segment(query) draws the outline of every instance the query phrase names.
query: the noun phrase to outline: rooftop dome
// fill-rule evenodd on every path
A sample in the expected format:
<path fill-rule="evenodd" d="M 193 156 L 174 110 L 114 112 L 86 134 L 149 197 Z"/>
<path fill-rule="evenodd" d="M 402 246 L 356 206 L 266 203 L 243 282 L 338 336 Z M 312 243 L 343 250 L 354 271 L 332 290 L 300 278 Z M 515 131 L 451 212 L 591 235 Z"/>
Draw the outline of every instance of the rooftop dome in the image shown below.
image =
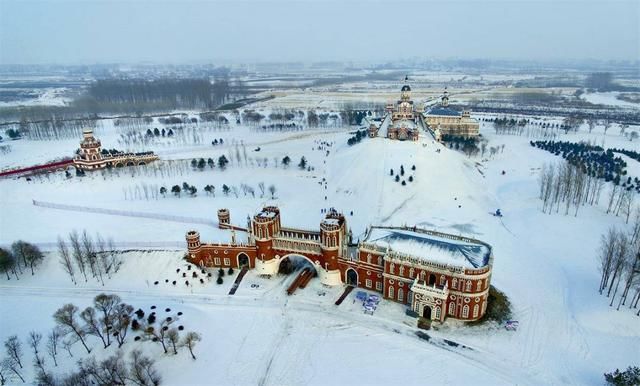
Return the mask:
<path fill-rule="evenodd" d="M 403 91 L 411 91 L 411 90 L 410 86 L 406 85 L 404 85 L 401 90 L 401 91 L 405 92 Z"/>

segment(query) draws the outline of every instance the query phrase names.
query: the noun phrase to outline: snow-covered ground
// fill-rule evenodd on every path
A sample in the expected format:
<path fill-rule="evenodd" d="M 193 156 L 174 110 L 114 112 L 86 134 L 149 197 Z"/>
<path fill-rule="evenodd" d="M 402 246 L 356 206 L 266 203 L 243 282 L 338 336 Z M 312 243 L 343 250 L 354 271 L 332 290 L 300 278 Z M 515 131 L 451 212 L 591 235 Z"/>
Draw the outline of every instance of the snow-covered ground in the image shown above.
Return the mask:
<path fill-rule="evenodd" d="M 415 336 L 415 328 L 400 305 L 384 301 L 373 316 L 363 314 L 351 295 L 339 308 L 333 304 L 342 289 L 322 287 L 317 280 L 289 298 L 284 290 L 292 276 L 267 280 L 248 273 L 235 296 L 226 296 L 230 283 L 175 287 L 163 282 L 174 277 L 184 249 L 174 252 L 129 252 L 124 268 L 104 286 L 73 286 L 63 274 L 53 256 L 34 276 L 18 281 L 1 279 L 0 341 L 15 333 L 25 338 L 28 330 L 52 327 L 51 313 L 68 300 L 85 306 L 98 291 L 113 291 L 137 307 L 155 304 L 182 310 L 186 327 L 203 333 L 203 342 L 195 349 L 199 359 L 192 362 L 185 351 L 177 358 L 160 356 L 161 348 L 152 346 L 166 384 L 211 384 L 213 376 L 218 384 L 462 384 L 601 384 L 603 372 L 640 363 L 640 319 L 627 309 L 616 312 L 597 291 L 599 277 L 595 258 L 600 236 L 611 225 L 626 227 L 622 219 L 606 214 L 602 207 L 582 207 L 577 217 L 541 213 L 537 180 L 540 167 L 559 158 L 529 145 L 526 136 L 499 136 L 486 126 L 481 129 L 490 146 L 506 145 L 493 159 L 470 158 L 433 142 L 426 134 L 417 144 L 368 138 L 350 148 L 346 144 L 349 128 L 266 134 L 236 127 L 229 131 L 208 133 L 203 145 L 151 146 L 165 159 L 216 158 L 223 154 L 234 159 L 227 170 L 186 168 L 172 171 L 164 163 L 164 174 L 150 164 L 134 177 L 126 169 L 112 175 L 99 172 L 68 180 L 60 173 L 32 181 L 0 179 L 0 245 L 21 239 L 47 245 L 74 229 L 100 233 L 126 248 L 137 241 L 151 246 L 169 242 L 179 246 L 187 229 L 198 229 L 204 241 L 228 241 L 231 234 L 203 224 L 55 209 L 33 205 L 32 200 L 61 204 L 214 220 L 217 208 L 230 208 L 232 223 L 242 224 L 265 203 L 280 206 L 283 225 L 317 230 L 323 208 L 334 207 L 344 212 L 356 238 L 362 237 L 367 225 L 414 225 L 477 238 L 492 245 L 495 259 L 492 283 L 510 297 L 520 328 L 516 333 L 486 326 L 469 327 L 450 322 L 429 334 L 434 338 L 428 342 Z M 0 167 L 34 163 L 73 153 L 78 140 L 43 142 L 15 141 L 12 152 L 0 158 Z M 183 181 L 198 187 L 198 196 L 136 198 L 135 188 L 181 185 Z M 612 129 L 605 135 L 600 129 L 561 136 L 560 140 L 605 140 L 608 147 L 638 148 Z M 267 168 L 236 160 L 233 139 L 247 143 L 248 158 L 268 158 Z M 252 185 L 257 195 L 222 195 L 222 186 Z M 99 134 L 105 148 L 118 147 L 116 130 L 105 126 Z M 260 197 L 258 183 L 277 186 L 276 198 Z M 287 154 L 292 160 L 290 167 L 274 166 L 273 158 L 280 160 Z M 295 166 L 303 155 L 314 170 L 306 172 Z M 393 180 L 403 165 L 407 186 Z M 215 198 L 204 193 L 205 184 L 216 186 Z M 225 137 L 225 146 L 212 147 L 211 139 Z M 488 214 L 499 207 L 505 215 L 501 220 Z M 440 344 L 444 338 L 468 347 Z"/>
<path fill-rule="evenodd" d="M 640 108 L 640 104 L 618 99 L 620 92 L 595 92 L 593 93 L 586 93 L 582 95 L 583 99 L 593 104 L 605 105 L 639 109 Z"/>

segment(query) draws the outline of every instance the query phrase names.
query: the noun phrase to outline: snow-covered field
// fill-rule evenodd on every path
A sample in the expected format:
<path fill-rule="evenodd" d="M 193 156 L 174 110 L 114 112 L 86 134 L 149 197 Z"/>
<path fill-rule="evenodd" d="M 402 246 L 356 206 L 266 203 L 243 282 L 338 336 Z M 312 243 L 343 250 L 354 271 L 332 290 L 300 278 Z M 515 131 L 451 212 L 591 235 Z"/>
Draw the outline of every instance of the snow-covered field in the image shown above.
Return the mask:
<path fill-rule="evenodd" d="M 493 326 L 469 327 L 450 322 L 429 333 L 433 339 L 428 342 L 415 336 L 415 321 L 405 316 L 402 306 L 384 300 L 374 316 L 364 315 L 351 296 L 338 308 L 334 304 L 342 289 L 322 287 L 317 280 L 290 298 L 284 292 L 292 276 L 264 279 L 248 273 L 235 296 L 226 295 L 232 280 L 226 277 L 224 285 L 172 286 L 163 282 L 174 277 L 184 249 L 173 252 L 128 252 L 123 270 L 105 284 L 73 286 L 64 275 L 53 251 L 36 275 L 17 281 L 0 279 L 0 341 L 13 333 L 25 337 L 30 329 L 44 330 L 53 326 L 52 313 L 67 300 L 85 306 L 98 291 L 113 291 L 135 307 L 166 306 L 184 312 L 185 327 L 201 332 L 204 340 L 196 348 L 197 361 L 192 361 L 184 350 L 176 357 L 161 355 L 161 349 L 147 342 L 147 350 L 158 358 L 165 384 L 235 384 L 239 385 L 348 384 L 601 384 L 604 372 L 640 363 L 640 319 L 627 309 L 616 312 L 597 291 L 599 276 L 595 257 L 601 234 L 613 224 L 625 228 L 624 220 L 605 214 L 603 207 L 583 207 L 577 217 L 541 213 L 537 180 L 540 167 L 559 158 L 528 145 L 529 137 L 495 135 L 487 126 L 481 129 L 490 146 L 506 145 L 493 159 L 470 158 L 435 143 L 425 135 L 417 144 L 367 138 L 352 147 L 346 146 L 349 128 L 281 133 L 261 133 L 233 126 L 231 131 L 207 133 L 202 145 L 149 146 L 164 159 L 185 160 L 233 155 L 233 162 L 224 172 L 216 167 L 161 174 L 151 166 L 135 177 L 127 169 L 115 174 L 90 173 L 87 177 L 66 179 L 60 173 L 32 181 L 0 179 L 0 244 L 8 244 L 19 238 L 46 246 L 75 229 L 112 237 L 123 250 L 139 243 L 151 246 L 183 242 L 186 230 L 198 229 L 204 241 L 228 241 L 230 234 L 208 225 L 38 207 L 32 201 L 207 219 L 214 221 L 217 208 L 230 208 L 232 223 L 241 224 L 265 203 L 280 206 L 283 225 L 317 229 L 323 208 L 334 207 L 344 212 L 356 238 L 361 236 L 368 225 L 415 225 L 478 238 L 492 245 L 495 258 L 492 283 L 510 297 L 520 328 L 515 333 Z M 79 139 L 47 142 L 14 141 L 12 152 L 0 157 L 0 167 L 32 164 L 73 153 Z M 186 182 L 197 187 L 197 196 L 142 198 L 131 193 L 143 185 L 169 188 Z M 560 140 L 606 140 L 607 147 L 639 148 L 611 128 L 606 135 L 599 129 L 560 136 Z M 250 158 L 268 158 L 267 168 L 235 159 L 234 141 L 244 140 Z M 252 185 L 257 195 L 222 195 L 223 183 L 230 186 Z M 118 147 L 115 130 L 106 125 L 98 132 L 104 147 Z M 275 198 L 260 197 L 258 183 L 277 186 Z M 407 186 L 396 183 L 389 170 L 397 173 L 403 164 Z M 274 166 L 273 159 L 286 156 L 292 159 L 290 167 Z M 304 155 L 313 171 L 300 170 L 296 165 Z M 216 186 L 215 198 L 204 193 L 206 183 Z M 225 146 L 212 147 L 211 139 L 225 137 Z M 499 207 L 506 216 L 501 220 L 488 214 Z M 442 344 L 444 338 L 467 347 Z M 321 104 L 313 94 L 305 103 Z M 299 102 L 284 99 L 284 107 Z M 630 165 L 631 176 L 640 168 Z"/>

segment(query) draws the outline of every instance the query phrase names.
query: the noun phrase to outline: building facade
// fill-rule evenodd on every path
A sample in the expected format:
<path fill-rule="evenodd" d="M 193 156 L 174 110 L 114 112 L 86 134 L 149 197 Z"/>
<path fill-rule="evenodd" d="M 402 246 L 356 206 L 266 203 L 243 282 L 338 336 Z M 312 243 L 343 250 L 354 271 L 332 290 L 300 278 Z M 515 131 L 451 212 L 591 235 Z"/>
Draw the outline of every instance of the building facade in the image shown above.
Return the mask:
<path fill-rule="evenodd" d="M 440 140 L 441 135 L 448 135 L 466 137 L 477 137 L 479 134 L 479 122 L 470 117 L 470 112 L 466 110 L 460 112 L 454 109 L 449 106 L 449 97 L 448 92 L 446 88 L 439 104 L 427 110 L 424 115 L 427 126 L 436 139 Z"/>
<path fill-rule="evenodd" d="M 84 170 L 91 170 L 114 167 L 133 166 L 144 165 L 148 163 L 160 159 L 152 152 L 135 153 L 115 152 L 110 152 L 101 148 L 101 141 L 94 137 L 92 130 L 87 129 L 83 131 L 83 139 L 80 143 L 80 147 L 76 155 L 73 160 L 73 164 L 76 168 Z"/>
<path fill-rule="evenodd" d="M 313 266 L 321 282 L 326 285 L 346 284 L 378 292 L 385 298 L 405 305 L 424 318 L 442 322 L 447 318 L 469 321 L 480 319 L 486 312 L 493 259 L 491 246 L 479 240 L 424 229 L 401 227 L 370 227 L 362 241 L 354 244 L 344 216 L 336 211 L 330 211 L 321 222 L 318 231 L 305 230 L 282 227 L 279 207 L 268 206 L 248 220 L 246 228 L 232 225 L 228 209 L 218 210 L 219 228 L 231 230 L 231 241 L 227 243 L 202 243 L 198 231 L 188 231 L 186 237 L 188 254 L 187 258 L 191 263 L 204 267 L 240 268 L 245 267 L 256 270 L 260 275 L 277 275 L 281 263 L 291 256 L 301 256 Z M 411 253 L 405 253 L 407 240 L 421 247 Z M 246 242 L 237 242 L 236 231 L 247 232 Z"/>

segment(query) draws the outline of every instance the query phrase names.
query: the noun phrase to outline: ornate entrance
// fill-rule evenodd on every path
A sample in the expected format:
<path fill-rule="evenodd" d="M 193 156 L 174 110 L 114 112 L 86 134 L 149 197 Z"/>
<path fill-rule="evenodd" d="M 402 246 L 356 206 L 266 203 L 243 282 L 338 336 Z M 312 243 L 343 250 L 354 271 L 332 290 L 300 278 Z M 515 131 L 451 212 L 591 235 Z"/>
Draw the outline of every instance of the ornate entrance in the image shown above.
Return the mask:
<path fill-rule="evenodd" d="M 239 253 L 237 257 L 237 265 L 240 269 L 246 266 L 246 267 L 250 268 L 250 266 L 249 257 L 244 253 Z"/>
<path fill-rule="evenodd" d="M 432 311 L 431 306 L 424 306 L 423 310 L 423 314 L 422 316 L 426 319 L 432 320 L 431 319 L 431 315 Z"/>

